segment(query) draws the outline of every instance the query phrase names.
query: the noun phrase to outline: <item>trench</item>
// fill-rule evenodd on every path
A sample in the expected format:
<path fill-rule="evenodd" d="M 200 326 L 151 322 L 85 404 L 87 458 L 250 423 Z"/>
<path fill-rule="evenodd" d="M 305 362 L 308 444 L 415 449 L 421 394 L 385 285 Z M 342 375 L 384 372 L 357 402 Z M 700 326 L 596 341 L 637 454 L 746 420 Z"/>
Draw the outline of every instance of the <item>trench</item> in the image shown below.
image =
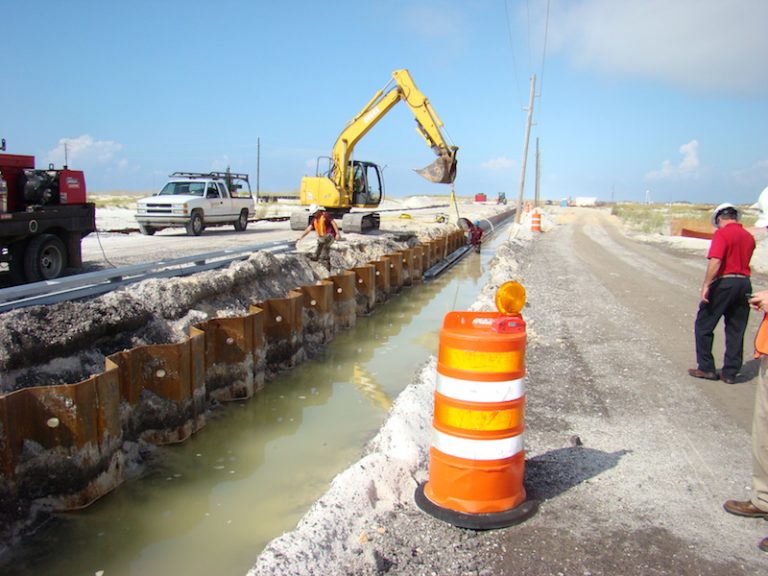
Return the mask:
<path fill-rule="evenodd" d="M 274 378 L 249 401 L 226 404 L 214 410 L 203 430 L 182 445 L 158 448 L 142 478 L 128 481 L 84 511 L 59 514 L 14 550 L 8 564 L 2 567 L 3 574 L 25 576 L 41 574 L 122 576 L 171 574 L 228 576 L 246 574 L 269 541 L 294 527 L 315 500 L 326 491 L 333 477 L 358 459 L 364 447 L 386 420 L 391 403 L 411 381 L 415 372 L 437 350 L 439 329 L 446 312 L 469 308 L 486 282 L 485 270 L 496 245 L 505 239 L 503 232 L 488 240 L 481 255 L 471 253 L 437 279 L 404 289 L 368 317 L 358 317 L 355 327 L 336 336 L 320 355 Z"/>

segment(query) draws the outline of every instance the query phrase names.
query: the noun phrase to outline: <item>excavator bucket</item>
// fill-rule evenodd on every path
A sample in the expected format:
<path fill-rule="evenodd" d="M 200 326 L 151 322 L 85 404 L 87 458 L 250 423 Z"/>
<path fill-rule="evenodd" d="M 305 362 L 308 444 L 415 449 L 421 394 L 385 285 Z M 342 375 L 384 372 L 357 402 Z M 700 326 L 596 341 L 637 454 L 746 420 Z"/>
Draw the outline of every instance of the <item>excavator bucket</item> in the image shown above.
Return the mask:
<path fill-rule="evenodd" d="M 414 170 L 421 176 L 434 183 L 439 183 L 446 184 L 455 182 L 457 164 L 456 155 L 456 149 L 450 151 L 442 152 L 436 161 L 429 165 L 419 170 Z"/>

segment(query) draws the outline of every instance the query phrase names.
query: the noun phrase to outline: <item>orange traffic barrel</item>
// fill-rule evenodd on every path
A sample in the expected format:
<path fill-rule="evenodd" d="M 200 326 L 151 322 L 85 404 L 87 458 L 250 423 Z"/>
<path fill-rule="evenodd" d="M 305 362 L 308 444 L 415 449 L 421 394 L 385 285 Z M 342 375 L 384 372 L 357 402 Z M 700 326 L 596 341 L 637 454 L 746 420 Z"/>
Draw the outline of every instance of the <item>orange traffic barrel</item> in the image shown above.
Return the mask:
<path fill-rule="evenodd" d="M 524 470 L 524 391 L 526 327 L 521 315 L 506 315 L 490 312 L 450 312 L 445 318 L 440 334 L 436 389 L 434 397 L 433 437 L 430 449 L 429 480 L 417 488 L 415 498 L 420 509 L 437 518 L 463 528 L 486 529 L 506 527 L 523 521 L 536 512 L 537 502 L 527 500 L 523 484 Z"/>
<path fill-rule="evenodd" d="M 541 215 L 538 209 L 534 209 L 531 215 L 531 230 L 534 232 L 541 232 Z"/>

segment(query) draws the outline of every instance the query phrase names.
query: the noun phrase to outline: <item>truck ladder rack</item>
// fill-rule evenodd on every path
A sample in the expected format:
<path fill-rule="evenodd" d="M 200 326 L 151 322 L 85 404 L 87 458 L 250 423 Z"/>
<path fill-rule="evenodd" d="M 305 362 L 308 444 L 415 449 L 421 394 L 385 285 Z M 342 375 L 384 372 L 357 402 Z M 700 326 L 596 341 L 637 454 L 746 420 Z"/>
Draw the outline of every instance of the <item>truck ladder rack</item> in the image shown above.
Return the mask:
<path fill-rule="evenodd" d="M 169 177 L 207 178 L 211 178 L 215 179 L 219 178 L 224 179 L 228 178 L 242 180 L 248 182 L 249 180 L 248 174 L 225 172 L 217 172 L 217 171 L 205 173 L 180 171 L 171 173 Z"/>

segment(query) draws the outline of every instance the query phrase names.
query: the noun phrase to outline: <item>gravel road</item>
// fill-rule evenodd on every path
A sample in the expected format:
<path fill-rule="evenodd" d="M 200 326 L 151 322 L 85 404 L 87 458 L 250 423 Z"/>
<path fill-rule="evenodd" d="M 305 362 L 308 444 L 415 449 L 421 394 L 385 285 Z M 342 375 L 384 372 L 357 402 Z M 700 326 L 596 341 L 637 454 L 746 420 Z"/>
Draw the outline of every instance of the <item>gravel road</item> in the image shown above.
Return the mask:
<path fill-rule="evenodd" d="M 705 241 L 692 250 L 677 250 L 627 237 L 610 213 L 595 209 L 554 210 L 544 215 L 544 233 L 528 240 L 512 240 L 497 253 L 492 278 L 520 280 L 529 292 L 524 315 L 528 323 L 526 403 L 526 486 L 529 498 L 540 502 L 538 514 L 524 523 L 505 529 L 479 532 L 455 528 L 420 512 L 412 500 L 416 483 L 427 478 L 425 429 L 428 425 L 435 364 L 430 364 L 398 400 L 392 415 L 410 424 L 385 428 L 361 463 L 341 476 L 295 530 L 270 544 L 251 574 L 281 574 L 515 575 L 655 575 L 668 574 L 727 575 L 766 574 L 768 557 L 755 546 L 768 532 L 768 522 L 728 516 L 721 508 L 724 499 L 748 497 L 750 480 L 749 427 L 757 365 L 750 359 L 735 385 L 691 379 L 686 372 L 694 363 L 692 327 L 707 245 Z M 417 435 L 411 438 L 392 437 L 406 428 Z M 476 303 L 481 308 L 489 306 L 488 291 Z M 765 275 L 756 275 L 755 286 L 767 286 Z M 747 334 L 754 334 L 755 316 Z"/>

